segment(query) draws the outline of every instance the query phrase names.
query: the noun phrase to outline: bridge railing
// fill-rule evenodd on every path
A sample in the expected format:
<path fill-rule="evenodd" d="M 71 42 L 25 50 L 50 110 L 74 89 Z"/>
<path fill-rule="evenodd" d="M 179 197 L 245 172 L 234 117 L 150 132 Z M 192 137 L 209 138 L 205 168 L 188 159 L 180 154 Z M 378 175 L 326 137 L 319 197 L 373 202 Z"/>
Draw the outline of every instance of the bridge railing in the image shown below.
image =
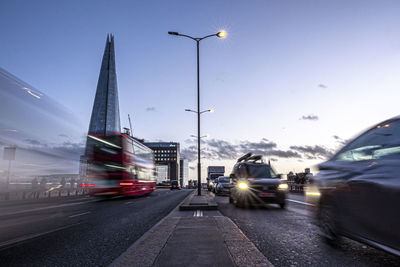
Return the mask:
<path fill-rule="evenodd" d="M 4 191 L 0 191 L 0 201 L 10 200 L 37 199 L 49 198 L 60 197 L 68 197 L 82 195 L 86 195 L 88 191 L 86 188 L 57 188 L 55 189 L 30 189 L 18 190 Z"/>
<path fill-rule="evenodd" d="M 302 192 L 304 192 L 304 188 L 305 184 L 300 184 L 292 183 L 288 182 L 288 188 L 290 192 L 304 193 Z"/>

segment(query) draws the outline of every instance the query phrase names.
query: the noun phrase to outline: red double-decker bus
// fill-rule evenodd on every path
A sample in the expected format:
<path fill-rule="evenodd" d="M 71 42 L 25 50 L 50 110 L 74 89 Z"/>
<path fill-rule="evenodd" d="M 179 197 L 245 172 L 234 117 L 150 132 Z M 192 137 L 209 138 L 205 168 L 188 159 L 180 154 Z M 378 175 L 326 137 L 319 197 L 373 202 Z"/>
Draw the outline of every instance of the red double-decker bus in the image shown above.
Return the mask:
<path fill-rule="evenodd" d="M 156 186 L 154 158 L 152 150 L 128 135 L 116 132 L 115 135 L 103 137 L 94 135 L 90 133 L 88 135 L 86 149 L 87 163 L 87 182 L 81 187 L 88 187 L 90 195 L 99 196 L 122 195 L 138 195 L 149 194 L 154 191 Z"/>

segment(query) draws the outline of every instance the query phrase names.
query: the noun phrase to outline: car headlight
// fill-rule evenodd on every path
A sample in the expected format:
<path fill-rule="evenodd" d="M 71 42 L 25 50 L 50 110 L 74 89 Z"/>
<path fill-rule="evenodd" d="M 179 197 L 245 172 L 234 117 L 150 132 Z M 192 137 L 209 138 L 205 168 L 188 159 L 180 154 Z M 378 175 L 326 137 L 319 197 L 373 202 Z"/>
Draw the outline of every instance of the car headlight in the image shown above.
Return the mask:
<path fill-rule="evenodd" d="M 213 182 L 208 183 L 211 185 L 209 186 L 213 186 Z"/>
<path fill-rule="evenodd" d="M 238 188 L 242 190 L 247 190 L 248 188 L 248 184 L 245 182 L 239 182 L 238 184 Z"/>
<path fill-rule="evenodd" d="M 278 187 L 279 190 L 284 190 L 288 189 L 288 184 L 280 184 Z"/>
<path fill-rule="evenodd" d="M 317 186 L 313 185 L 312 185 L 305 187 L 305 192 L 306 196 L 316 197 L 320 197 L 321 194 Z"/>

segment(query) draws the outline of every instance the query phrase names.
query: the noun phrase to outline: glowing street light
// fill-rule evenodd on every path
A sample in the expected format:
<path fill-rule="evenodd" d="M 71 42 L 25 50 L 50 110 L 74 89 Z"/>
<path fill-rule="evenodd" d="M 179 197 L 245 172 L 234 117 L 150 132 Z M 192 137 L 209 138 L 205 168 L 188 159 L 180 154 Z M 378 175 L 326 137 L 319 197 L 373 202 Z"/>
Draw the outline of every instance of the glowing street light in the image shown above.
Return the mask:
<path fill-rule="evenodd" d="M 225 31 L 221 31 L 217 33 L 217 37 L 221 38 L 225 38 L 227 34 L 226 33 Z"/>
<path fill-rule="evenodd" d="M 193 40 L 196 41 L 197 49 L 197 111 L 186 109 L 185 111 L 193 112 L 197 113 L 198 121 L 198 136 L 197 134 L 198 140 L 198 164 L 197 168 L 198 172 L 198 194 L 200 197 L 201 193 L 201 167 L 200 142 L 200 114 L 206 112 L 212 112 L 212 109 L 200 112 L 200 81 L 199 76 L 200 78 L 199 65 L 199 45 L 201 40 L 211 37 L 215 36 L 219 38 L 225 38 L 226 36 L 227 35 L 225 31 L 221 31 L 215 34 L 213 34 L 198 38 L 172 31 L 167 32 L 171 35 L 185 37 Z"/>

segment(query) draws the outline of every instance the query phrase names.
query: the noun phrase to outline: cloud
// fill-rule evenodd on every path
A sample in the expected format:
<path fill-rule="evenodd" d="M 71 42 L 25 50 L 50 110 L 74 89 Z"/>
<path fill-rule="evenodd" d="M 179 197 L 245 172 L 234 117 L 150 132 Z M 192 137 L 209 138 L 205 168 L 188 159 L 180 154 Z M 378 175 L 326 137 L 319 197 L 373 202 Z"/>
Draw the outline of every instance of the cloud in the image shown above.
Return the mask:
<path fill-rule="evenodd" d="M 318 87 L 321 88 L 325 89 L 329 87 L 328 86 L 324 84 L 319 84 Z"/>
<path fill-rule="evenodd" d="M 342 138 L 337 135 L 333 135 L 332 137 L 339 143 L 342 145 L 343 145 L 347 144 L 349 140 L 346 140 Z"/>
<path fill-rule="evenodd" d="M 225 140 L 215 139 L 204 139 L 201 152 L 203 157 L 213 160 L 235 160 L 241 156 L 249 152 L 256 154 L 260 154 L 267 157 L 272 156 L 282 158 L 302 158 L 302 156 L 299 152 L 290 150 L 285 150 L 277 149 L 277 144 L 263 137 L 259 142 L 244 141 L 237 143 L 232 143 Z M 197 159 L 197 145 L 192 143 L 187 147 L 181 150 L 181 154 L 190 161 Z"/>
<path fill-rule="evenodd" d="M 314 121 L 319 120 L 319 117 L 315 115 L 306 115 L 308 116 L 303 115 L 300 119 L 301 120 L 309 120 Z"/>
<path fill-rule="evenodd" d="M 326 159 L 332 156 L 333 155 L 333 151 L 322 146 L 316 145 L 314 146 L 290 146 L 290 150 L 291 149 L 298 152 L 303 154 L 303 156 L 307 159 Z"/>
<path fill-rule="evenodd" d="M 152 112 L 156 111 L 156 108 L 154 107 L 147 107 L 146 110 L 148 112 Z"/>
<path fill-rule="evenodd" d="M 41 145 L 41 142 L 37 140 L 31 139 L 25 139 L 25 140 L 28 144 L 35 145 Z"/>

